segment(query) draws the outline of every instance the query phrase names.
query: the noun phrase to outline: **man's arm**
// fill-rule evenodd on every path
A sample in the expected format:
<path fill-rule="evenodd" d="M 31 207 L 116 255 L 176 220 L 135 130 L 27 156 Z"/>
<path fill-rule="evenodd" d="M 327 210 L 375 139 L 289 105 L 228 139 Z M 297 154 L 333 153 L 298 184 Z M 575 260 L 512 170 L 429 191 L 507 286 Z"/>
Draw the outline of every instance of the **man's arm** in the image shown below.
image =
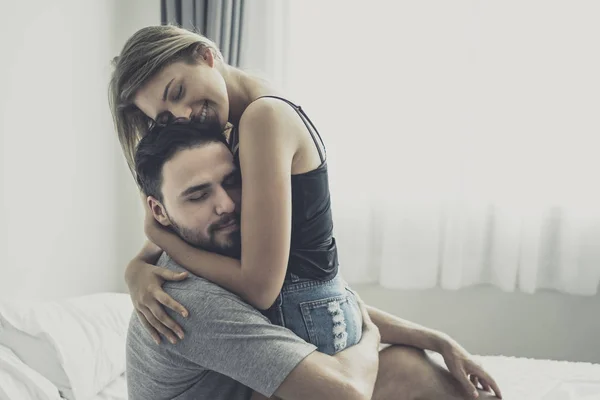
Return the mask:
<path fill-rule="evenodd" d="M 317 400 L 337 398 L 362 400 L 371 398 L 378 370 L 378 360 L 379 332 L 364 310 L 365 329 L 360 343 L 332 356 L 316 352 L 314 346 L 305 342 L 288 329 L 271 324 L 262 314 L 233 295 L 222 295 L 198 288 L 202 290 L 171 290 L 174 298 L 190 305 L 190 318 L 184 320 L 178 314 L 170 313 L 186 329 L 186 337 L 173 348 L 187 359 L 206 369 L 225 375 L 245 385 L 267 397 L 276 396 L 285 400 L 299 400 L 308 398 Z"/>
<path fill-rule="evenodd" d="M 381 335 L 381 342 L 387 344 L 406 345 L 425 350 L 431 350 L 439 353 L 443 350 L 443 346 L 450 340 L 448 336 L 438 331 L 424 327 L 415 323 L 402 319 L 371 306 L 366 306 L 370 317 L 375 325 L 377 326 Z"/>
<path fill-rule="evenodd" d="M 476 384 L 472 377 L 476 377 L 486 391 L 493 390 L 497 397 L 502 398 L 500 390 L 494 379 L 480 366 L 464 348 L 449 336 L 445 334 L 402 319 L 372 307 L 367 307 L 370 316 L 381 332 L 381 342 L 389 344 L 407 345 L 425 350 L 431 350 L 441 354 L 450 373 L 463 387 L 467 393 L 472 393 L 474 389 L 477 396 Z"/>
<path fill-rule="evenodd" d="M 371 399 L 378 371 L 380 335 L 376 327 L 371 320 L 365 306 L 360 302 L 363 319 L 363 334 L 360 342 L 332 356 L 317 352 L 313 353 L 304 359 L 288 376 L 275 392 L 276 396 L 284 400 L 317 399 L 342 399 L 361 400 Z"/>

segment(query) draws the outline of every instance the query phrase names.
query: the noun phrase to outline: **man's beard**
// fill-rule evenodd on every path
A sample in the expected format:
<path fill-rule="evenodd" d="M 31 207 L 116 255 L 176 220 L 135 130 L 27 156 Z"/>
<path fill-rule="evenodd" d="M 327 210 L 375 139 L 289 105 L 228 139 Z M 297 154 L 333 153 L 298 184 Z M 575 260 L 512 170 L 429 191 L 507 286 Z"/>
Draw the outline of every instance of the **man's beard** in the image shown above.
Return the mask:
<path fill-rule="evenodd" d="M 222 227 L 230 223 L 234 220 L 239 228 L 239 217 L 233 213 L 225 215 L 217 222 L 210 225 L 208 229 L 208 238 L 201 233 L 200 230 L 196 230 L 183 227 L 176 223 L 167 213 L 167 216 L 170 220 L 173 231 L 186 242 L 192 246 L 203 250 L 220 254 L 226 256 L 239 259 L 241 256 L 241 238 L 240 229 L 231 232 L 224 238 L 217 239 L 217 235 Z"/>

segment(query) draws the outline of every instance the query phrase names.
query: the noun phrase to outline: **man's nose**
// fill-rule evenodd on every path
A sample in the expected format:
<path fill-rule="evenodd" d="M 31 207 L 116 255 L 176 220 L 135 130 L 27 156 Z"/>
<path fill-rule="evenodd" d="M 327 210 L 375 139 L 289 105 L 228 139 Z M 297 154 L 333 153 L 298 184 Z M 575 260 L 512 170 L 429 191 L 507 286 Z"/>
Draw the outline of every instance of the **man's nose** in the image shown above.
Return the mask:
<path fill-rule="evenodd" d="M 218 216 L 219 215 L 233 213 L 235 210 L 235 204 L 227 192 L 224 188 L 220 187 L 217 194 L 217 200 L 215 209 Z"/>

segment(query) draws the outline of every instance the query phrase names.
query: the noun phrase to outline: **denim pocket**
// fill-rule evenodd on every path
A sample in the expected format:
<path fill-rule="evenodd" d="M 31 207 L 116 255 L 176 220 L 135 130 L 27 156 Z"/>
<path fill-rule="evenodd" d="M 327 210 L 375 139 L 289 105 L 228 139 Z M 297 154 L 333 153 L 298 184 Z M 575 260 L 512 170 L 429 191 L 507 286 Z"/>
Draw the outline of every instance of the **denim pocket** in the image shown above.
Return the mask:
<path fill-rule="evenodd" d="M 302 302 L 300 306 L 305 326 L 311 343 L 318 347 L 318 351 L 332 355 L 359 342 L 362 334 L 362 320 L 359 308 L 352 294 L 348 292 L 345 294 L 317 300 Z"/>

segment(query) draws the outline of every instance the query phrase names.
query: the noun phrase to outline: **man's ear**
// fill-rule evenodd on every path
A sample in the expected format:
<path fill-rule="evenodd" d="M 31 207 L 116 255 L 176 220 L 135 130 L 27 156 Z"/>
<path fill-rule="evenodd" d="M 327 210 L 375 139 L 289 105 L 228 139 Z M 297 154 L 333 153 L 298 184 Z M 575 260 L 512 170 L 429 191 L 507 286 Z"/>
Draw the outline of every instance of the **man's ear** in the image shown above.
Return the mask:
<path fill-rule="evenodd" d="M 170 220 L 163 205 L 155 198 L 151 196 L 147 196 L 147 203 L 154 217 L 157 222 L 166 227 L 170 226 L 171 224 Z"/>

